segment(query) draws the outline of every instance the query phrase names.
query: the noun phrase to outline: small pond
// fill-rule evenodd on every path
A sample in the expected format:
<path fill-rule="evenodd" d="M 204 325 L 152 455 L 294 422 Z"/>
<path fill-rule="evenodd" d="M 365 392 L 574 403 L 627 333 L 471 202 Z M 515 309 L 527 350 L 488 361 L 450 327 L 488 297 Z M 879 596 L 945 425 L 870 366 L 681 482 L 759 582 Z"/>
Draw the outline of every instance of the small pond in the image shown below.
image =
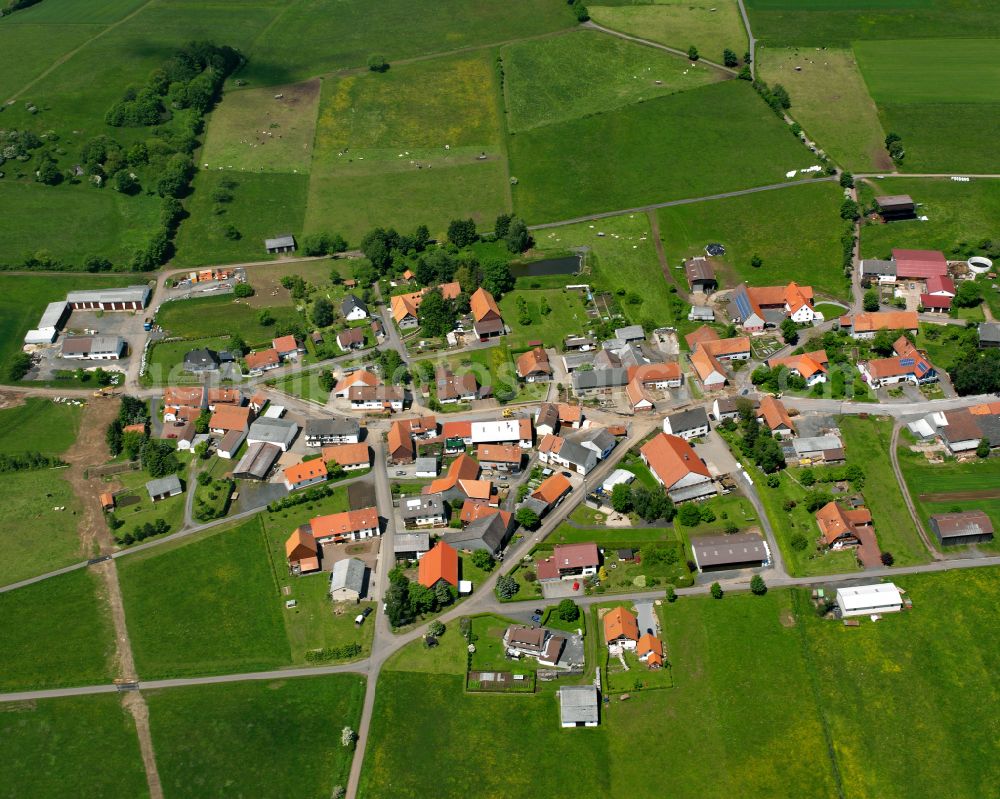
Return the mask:
<path fill-rule="evenodd" d="M 511 272 L 516 277 L 532 277 L 549 275 L 576 274 L 581 269 L 582 256 L 567 256 L 536 261 L 524 264 L 511 265 Z"/>

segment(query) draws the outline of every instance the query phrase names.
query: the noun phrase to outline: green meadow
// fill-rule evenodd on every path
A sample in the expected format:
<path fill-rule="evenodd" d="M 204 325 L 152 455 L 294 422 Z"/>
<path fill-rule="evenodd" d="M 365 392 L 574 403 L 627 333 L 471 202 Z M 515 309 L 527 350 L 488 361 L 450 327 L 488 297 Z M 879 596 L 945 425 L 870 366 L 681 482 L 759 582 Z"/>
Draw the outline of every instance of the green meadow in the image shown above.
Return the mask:
<path fill-rule="evenodd" d="M 839 240 L 846 226 L 838 214 L 843 197 L 841 189 L 833 182 L 805 183 L 797 186 L 732 198 L 659 209 L 660 231 L 668 261 L 674 267 L 693 255 L 704 255 L 704 247 L 713 241 L 725 245 L 726 255 L 712 259 L 722 288 L 733 288 L 741 282 L 757 285 L 781 285 L 793 280 L 832 297 L 846 299 L 850 288 L 843 273 Z M 763 260 L 760 267 L 750 266 L 755 253 Z M 684 280 L 683 273 L 678 271 L 679 279 Z"/>
<path fill-rule="evenodd" d="M 785 171 L 812 163 L 809 152 L 789 133 L 787 128 L 743 81 L 729 81 L 570 121 L 536 128 L 510 137 L 511 174 L 519 180 L 514 189 L 514 209 L 532 224 L 568 219 L 591 213 L 631 208 L 668 200 L 701 196 L 783 181 Z M 735 157 L 734 142 L 739 142 L 739 158 Z"/>
<path fill-rule="evenodd" d="M 592 19 L 603 26 L 647 40 L 667 45 L 685 51 L 692 45 L 697 46 L 700 56 L 722 64 L 724 48 L 732 49 L 741 59 L 747 47 L 747 38 L 736 0 L 623 0 L 619 2 L 604 0 L 598 5 L 587 5 Z"/>
<path fill-rule="evenodd" d="M 517 43 L 501 49 L 505 80 L 505 100 L 508 113 L 508 128 L 515 133 L 543 125 L 569 120 L 723 80 L 725 73 L 702 64 L 693 63 L 656 49 L 642 46 L 594 31 L 580 31 L 563 36 Z"/>

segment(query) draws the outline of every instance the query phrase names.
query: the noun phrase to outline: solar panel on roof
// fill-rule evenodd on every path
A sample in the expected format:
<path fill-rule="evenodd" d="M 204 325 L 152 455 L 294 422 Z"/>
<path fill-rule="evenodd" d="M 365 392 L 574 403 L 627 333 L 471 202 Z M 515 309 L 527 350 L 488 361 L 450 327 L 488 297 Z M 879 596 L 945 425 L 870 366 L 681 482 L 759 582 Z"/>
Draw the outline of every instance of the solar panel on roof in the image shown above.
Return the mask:
<path fill-rule="evenodd" d="M 913 358 L 903 358 L 899 361 L 901 366 L 913 366 L 915 362 Z"/>

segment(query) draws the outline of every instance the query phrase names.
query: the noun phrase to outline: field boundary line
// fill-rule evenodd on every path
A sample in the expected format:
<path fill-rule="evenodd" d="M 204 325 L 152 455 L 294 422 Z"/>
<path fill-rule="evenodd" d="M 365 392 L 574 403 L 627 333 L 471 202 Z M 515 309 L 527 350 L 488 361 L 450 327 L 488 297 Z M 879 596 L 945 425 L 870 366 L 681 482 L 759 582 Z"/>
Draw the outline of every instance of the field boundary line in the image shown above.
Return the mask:
<path fill-rule="evenodd" d="M 54 71 L 68 61 L 80 51 L 110 31 L 135 17 L 156 1 L 149 0 L 129 14 L 113 23 L 69 52 L 60 57 L 41 73 L 26 84 L 8 99 L 13 102 L 18 99 L 31 88 L 44 79 Z"/>
<path fill-rule="evenodd" d="M 690 60 L 687 53 L 679 49 L 648 40 L 606 27 L 591 20 L 582 23 L 581 27 L 620 38 L 648 47 L 661 50 L 675 56 L 679 56 L 686 60 Z M 700 57 L 697 61 L 733 77 L 737 76 L 737 71 L 713 61 Z"/>
<path fill-rule="evenodd" d="M 783 182 L 739 190 L 691 198 L 685 198 L 612 211 L 599 212 L 566 220 L 542 223 L 528 226 L 530 230 L 541 230 L 620 216 L 625 214 L 640 213 L 647 213 L 658 209 L 720 199 L 727 199 L 751 194 L 803 185 L 811 185 L 822 182 L 830 182 L 836 180 L 836 176 L 823 176 L 825 177 Z"/>

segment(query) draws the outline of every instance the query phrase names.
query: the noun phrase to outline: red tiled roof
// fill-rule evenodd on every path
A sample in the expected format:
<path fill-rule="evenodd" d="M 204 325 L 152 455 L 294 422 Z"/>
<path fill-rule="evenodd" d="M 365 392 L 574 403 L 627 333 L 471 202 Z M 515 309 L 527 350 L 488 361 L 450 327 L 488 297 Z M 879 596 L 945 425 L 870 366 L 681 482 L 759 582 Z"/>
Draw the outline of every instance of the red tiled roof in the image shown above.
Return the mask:
<path fill-rule="evenodd" d="M 313 535 L 318 541 L 325 538 L 342 536 L 368 529 L 377 529 L 379 525 L 377 508 L 373 507 L 366 508 L 316 517 L 310 520 Z"/>
<path fill-rule="evenodd" d="M 933 275 L 947 275 L 947 262 L 943 253 L 939 251 L 900 249 L 892 249 L 892 258 L 896 263 L 896 278 L 927 278 Z"/>
<path fill-rule="evenodd" d="M 660 433 L 642 447 L 640 451 L 645 457 L 650 467 L 659 477 L 667 490 L 688 474 L 694 473 L 709 478 L 710 474 L 707 467 L 699 458 L 689 443 L 680 437 L 664 433 Z"/>
<path fill-rule="evenodd" d="M 275 349 L 271 348 L 246 355 L 244 360 L 248 369 L 253 370 L 276 365 L 280 363 L 280 359 L 278 353 Z"/>
<path fill-rule="evenodd" d="M 570 491 L 572 487 L 568 479 L 560 473 L 554 473 L 540 484 L 536 490 L 530 495 L 545 502 L 549 505 L 553 504 Z"/>
<path fill-rule="evenodd" d="M 478 322 L 486 318 L 501 318 L 501 313 L 492 294 L 480 286 L 470 297 L 470 310 L 475 321 Z"/>
<path fill-rule="evenodd" d="M 637 642 L 639 638 L 639 630 L 636 616 L 623 607 L 618 606 L 606 614 L 604 618 L 604 629 L 606 642 L 611 642 L 623 638 Z"/>
<path fill-rule="evenodd" d="M 456 588 L 458 584 L 458 568 L 459 560 L 457 551 L 444 541 L 440 541 L 421 558 L 418 565 L 418 582 L 425 587 L 432 587 L 442 580 Z"/>
<path fill-rule="evenodd" d="M 325 478 L 328 474 L 326 463 L 321 459 L 316 459 L 304 462 L 290 466 L 284 469 L 283 473 L 287 482 L 294 486 L 321 477 Z"/>

